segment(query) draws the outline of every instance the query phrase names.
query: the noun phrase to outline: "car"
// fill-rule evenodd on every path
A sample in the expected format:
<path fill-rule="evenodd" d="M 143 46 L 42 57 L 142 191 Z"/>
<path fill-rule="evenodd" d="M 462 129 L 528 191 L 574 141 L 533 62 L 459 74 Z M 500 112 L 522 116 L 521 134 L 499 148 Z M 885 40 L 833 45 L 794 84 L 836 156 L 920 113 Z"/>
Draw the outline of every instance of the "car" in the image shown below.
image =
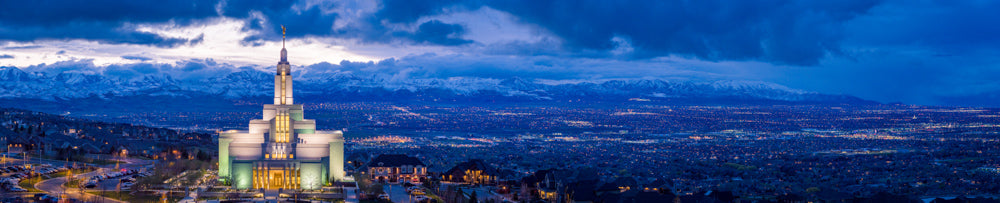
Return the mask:
<path fill-rule="evenodd" d="M 417 196 L 416 196 L 412 199 L 416 202 L 430 202 L 431 198 L 428 197 L 423 195 L 419 195 Z"/>
<path fill-rule="evenodd" d="M 39 199 L 39 201 L 44 202 L 59 202 L 59 198 L 54 196 L 46 195 Z"/>
<path fill-rule="evenodd" d="M 123 190 L 129 190 L 134 184 L 130 182 L 125 182 L 127 183 L 122 183 L 120 188 Z"/>

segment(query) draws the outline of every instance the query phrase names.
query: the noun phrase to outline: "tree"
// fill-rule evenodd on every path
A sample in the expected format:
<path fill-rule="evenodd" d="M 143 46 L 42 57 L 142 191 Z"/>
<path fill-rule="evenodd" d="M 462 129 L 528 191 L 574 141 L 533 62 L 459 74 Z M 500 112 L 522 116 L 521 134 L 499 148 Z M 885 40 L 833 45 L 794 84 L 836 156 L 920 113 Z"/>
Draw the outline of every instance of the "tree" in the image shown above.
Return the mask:
<path fill-rule="evenodd" d="M 428 183 L 425 185 L 428 189 L 436 191 L 438 191 L 439 188 L 441 183 L 440 184 L 440 180 L 430 180 L 425 182 Z"/>
<path fill-rule="evenodd" d="M 464 195 L 463 190 L 460 188 L 458 188 L 455 192 L 454 199 L 456 200 L 453 202 L 461 202 L 462 198 Z"/>
<path fill-rule="evenodd" d="M 473 190 L 469 197 L 469 203 L 477 203 L 478 201 L 477 192 L 474 190 Z"/>
<path fill-rule="evenodd" d="M 805 191 L 808 193 L 813 193 L 821 191 L 818 187 L 809 187 L 811 188 L 807 188 Z"/>
<path fill-rule="evenodd" d="M 376 195 L 385 193 L 383 187 L 383 185 L 379 183 L 375 183 L 370 185 L 365 192 L 368 194 Z"/>
<path fill-rule="evenodd" d="M 196 155 L 197 159 L 203 161 L 211 161 L 212 157 L 202 150 L 198 150 L 197 154 Z"/>

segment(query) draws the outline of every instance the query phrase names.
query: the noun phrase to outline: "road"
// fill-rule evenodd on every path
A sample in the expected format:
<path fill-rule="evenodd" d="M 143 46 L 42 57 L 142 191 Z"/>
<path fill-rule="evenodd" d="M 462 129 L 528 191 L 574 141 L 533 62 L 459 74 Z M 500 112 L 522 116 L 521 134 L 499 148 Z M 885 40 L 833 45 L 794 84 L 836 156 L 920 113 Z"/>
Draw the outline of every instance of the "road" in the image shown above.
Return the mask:
<path fill-rule="evenodd" d="M 383 186 L 383 189 L 390 198 L 391 201 L 395 203 L 403 203 L 412 202 L 412 198 L 410 195 L 403 186 L 396 184 L 388 184 Z"/>
<path fill-rule="evenodd" d="M 75 186 L 70 186 L 70 188 L 65 188 L 63 185 L 68 181 L 66 177 L 58 177 L 41 181 L 35 184 L 34 187 L 51 195 L 66 195 L 66 198 L 72 198 L 90 202 L 109 202 L 122 203 L 123 201 L 118 200 L 88 193 L 78 188 L 72 188 Z M 150 165 L 153 161 L 132 159 L 123 159 L 123 161 L 127 163 L 121 165 L 122 168 L 130 168 L 135 169 L 146 165 Z M 74 175 L 74 178 L 87 178 L 96 175 L 100 173 L 114 170 L 113 165 L 109 165 L 104 167 L 94 171 L 86 173 Z"/>
<path fill-rule="evenodd" d="M 49 179 L 39 182 L 34 185 L 35 188 L 46 192 L 52 195 L 58 195 L 62 194 L 66 195 L 66 198 L 72 198 L 89 202 L 107 202 L 124 203 L 123 201 L 91 194 L 84 192 L 77 188 L 66 188 L 62 186 L 68 181 L 66 177 L 55 178 Z M 102 170 L 96 170 L 91 172 L 74 175 L 74 178 L 83 178 L 92 176 L 97 174 Z"/>
<path fill-rule="evenodd" d="M 357 187 L 345 187 L 344 190 L 344 199 L 345 203 L 357 203 L 359 202 L 358 198 L 356 194 Z"/>

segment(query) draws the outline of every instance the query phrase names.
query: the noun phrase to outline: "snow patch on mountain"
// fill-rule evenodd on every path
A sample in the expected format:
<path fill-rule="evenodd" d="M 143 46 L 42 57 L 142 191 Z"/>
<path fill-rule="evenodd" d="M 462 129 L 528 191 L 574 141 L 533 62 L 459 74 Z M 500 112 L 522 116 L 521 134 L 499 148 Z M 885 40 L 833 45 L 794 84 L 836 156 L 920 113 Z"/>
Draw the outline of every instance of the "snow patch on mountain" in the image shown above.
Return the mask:
<path fill-rule="evenodd" d="M 465 77 L 415 79 L 389 74 L 373 74 L 367 75 L 336 71 L 317 73 L 310 73 L 295 77 L 295 97 L 335 95 L 376 96 L 390 94 L 418 95 L 438 98 L 461 97 L 505 97 L 528 100 L 576 99 L 659 98 L 723 98 L 756 99 L 787 101 L 816 101 L 861 100 L 850 96 L 823 94 L 794 89 L 778 84 L 756 81 L 720 81 L 700 82 L 688 81 L 676 82 L 657 79 L 633 79 L 567 82 L 530 80 L 516 77 L 504 79 Z M 65 100 L 79 98 L 94 98 L 109 99 L 126 96 L 163 96 L 174 97 L 215 96 L 230 99 L 252 98 L 272 95 L 274 74 L 257 70 L 249 69 L 199 80 L 177 80 L 166 74 L 156 75 L 145 75 L 128 79 L 123 79 L 94 74 L 80 73 L 60 73 L 50 77 L 43 74 L 31 74 L 14 67 L 0 67 L 0 98 L 24 98 L 50 100 Z"/>

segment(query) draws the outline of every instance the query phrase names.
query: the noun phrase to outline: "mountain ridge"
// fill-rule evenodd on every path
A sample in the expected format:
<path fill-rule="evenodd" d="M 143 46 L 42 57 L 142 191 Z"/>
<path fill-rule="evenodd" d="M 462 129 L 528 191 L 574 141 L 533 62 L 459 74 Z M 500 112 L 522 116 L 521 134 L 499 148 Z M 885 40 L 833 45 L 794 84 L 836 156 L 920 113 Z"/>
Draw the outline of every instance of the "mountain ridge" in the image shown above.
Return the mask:
<path fill-rule="evenodd" d="M 701 82 L 687 81 L 678 82 L 659 79 L 626 79 L 557 84 L 546 84 L 517 77 L 502 79 L 467 77 L 443 78 L 401 78 L 397 75 L 377 74 L 364 75 L 345 72 L 310 73 L 295 77 L 295 94 L 297 98 L 310 97 L 338 100 L 338 96 L 367 97 L 373 100 L 443 100 L 481 97 L 513 101 L 589 100 L 624 101 L 635 98 L 645 101 L 686 99 L 767 100 L 790 102 L 851 103 L 875 103 L 848 95 L 825 94 L 794 89 L 778 84 L 756 81 L 736 81 L 728 80 Z M 257 70 L 244 70 L 197 80 L 176 79 L 168 75 L 145 75 L 124 79 L 95 74 L 62 72 L 50 77 L 45 74 L 31 74 L 14 67 L 0 67 L 0 98 L 15 99 L 67 100 L 96 97 L 114 101 L 115 97 L 149 96 L 169 96 L 185 98 L 211 96 L 234 100 L 270 96 L 273 92 L 273 74 Z"/>

